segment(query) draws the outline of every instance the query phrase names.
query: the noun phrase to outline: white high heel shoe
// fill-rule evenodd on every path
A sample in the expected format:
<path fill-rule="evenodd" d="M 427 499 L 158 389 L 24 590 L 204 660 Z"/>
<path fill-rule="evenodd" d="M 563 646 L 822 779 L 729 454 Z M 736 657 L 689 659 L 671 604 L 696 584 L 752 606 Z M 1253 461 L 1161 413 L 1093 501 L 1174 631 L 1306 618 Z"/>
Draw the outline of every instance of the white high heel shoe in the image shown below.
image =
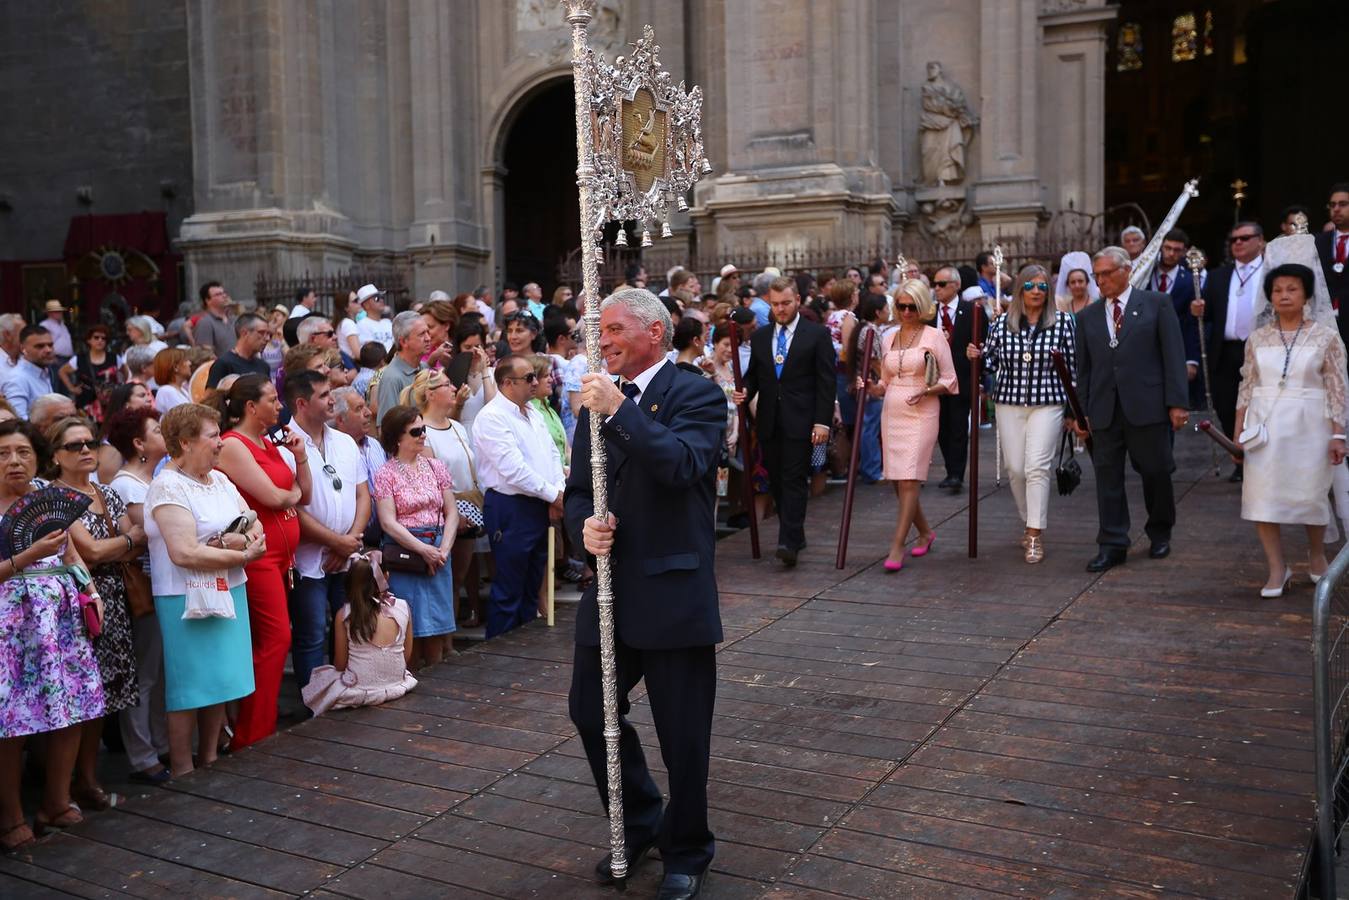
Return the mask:
<path fill-rule="evenodd" d="M 1291 569 L 1286 567 L 1282 582 L 1278 588 L 1261 587 L 1260 596 L 1266 599 L 1272 599 L 1281 597 L 1292 576 Z"/>
<path fill-rule="evenodd" d="M 1325 577 L 1326 573 L 1317 574 L 1309 571 L 1309 577 L 1313 585 L 1317 585 Z"/>

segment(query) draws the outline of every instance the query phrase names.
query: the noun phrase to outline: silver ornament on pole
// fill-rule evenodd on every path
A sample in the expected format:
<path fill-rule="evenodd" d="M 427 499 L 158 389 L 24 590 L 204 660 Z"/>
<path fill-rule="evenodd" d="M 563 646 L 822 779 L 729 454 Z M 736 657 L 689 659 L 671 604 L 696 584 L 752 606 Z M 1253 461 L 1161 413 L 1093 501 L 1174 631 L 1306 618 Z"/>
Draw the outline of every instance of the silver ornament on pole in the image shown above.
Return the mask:
<path fill-rule="evenodd" d="M 607 374 L 600 353 L 600 292 L 598 266 L 603 228 L 609 222 L 636 222 L 642 248 L 653 245 L 649 225 L 660 221 L 662 237 L 669 236 L 670 197 L 676 197 L 679 209 L 688 209 L 684 196 L 701 176 L 713 170 L 704 155 L 701 131 L 702 90 L 673 84 L 671 74 L 661 70 L 653 30 L 648 25 L 630 53 L 609 64 L 588 45 L 588 29 L 597 0 L 561 0 L 572 36 L 583 291 L 587 300 L 584 320 L 589 372 Z M 614 609 L 610 556 L 596 557 L 596 577 L 612 874 L 619 882 L 627 876 L 629 862 L 625 845 L 620 765 Z M 589 416 L 593 514 L 603 520 L 608 514 L 605 446 L 600 431 L 604 416 Z M 620 223 L 615 246 L 629 246 L 626 225 Z"/>

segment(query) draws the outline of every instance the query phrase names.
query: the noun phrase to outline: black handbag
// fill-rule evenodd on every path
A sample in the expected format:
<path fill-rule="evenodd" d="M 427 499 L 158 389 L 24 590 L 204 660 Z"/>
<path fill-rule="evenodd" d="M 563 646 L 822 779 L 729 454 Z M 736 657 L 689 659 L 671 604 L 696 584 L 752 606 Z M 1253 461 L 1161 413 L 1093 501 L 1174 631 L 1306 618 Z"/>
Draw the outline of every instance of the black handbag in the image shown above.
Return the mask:
<path fill-rule="evenodd" d="M 1071 495 L 1081 482 L 1082 472 L 1080 465 L 1074 457 L 1072 447 L 1072 437 L 1069 432 L 1065 431 L 1062 438 L 1055 473 L 1058 492 L 1061 496 Z"/>

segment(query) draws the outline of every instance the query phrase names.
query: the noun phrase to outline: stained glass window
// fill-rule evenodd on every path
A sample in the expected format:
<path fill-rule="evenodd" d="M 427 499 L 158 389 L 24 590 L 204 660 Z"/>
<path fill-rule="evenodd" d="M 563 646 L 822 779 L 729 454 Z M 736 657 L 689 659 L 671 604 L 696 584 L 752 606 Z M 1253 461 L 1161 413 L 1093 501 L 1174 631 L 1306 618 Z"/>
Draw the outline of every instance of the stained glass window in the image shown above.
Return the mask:
<path fill-rule="evenodd" d="M 1133 71 L 1141 69 L 1143 65 L 1142 56 L 1143 48 L 1141 24 L 1135 22 L 1125 22 L 1120 24 L 1117 34 L 1117 56 L 1116 67 L 1119 72 Z"/>
<path fill-rule="evenodd" d="M 1172 45 L 1171 58 L 1173 62 L 1190 61 L 1196 59 L 1198 52 L 1198 36 L 1196 24 L 1196 17 L 1194 13 L 1185 13 L 1174 18 L 1172 28 Z"/>

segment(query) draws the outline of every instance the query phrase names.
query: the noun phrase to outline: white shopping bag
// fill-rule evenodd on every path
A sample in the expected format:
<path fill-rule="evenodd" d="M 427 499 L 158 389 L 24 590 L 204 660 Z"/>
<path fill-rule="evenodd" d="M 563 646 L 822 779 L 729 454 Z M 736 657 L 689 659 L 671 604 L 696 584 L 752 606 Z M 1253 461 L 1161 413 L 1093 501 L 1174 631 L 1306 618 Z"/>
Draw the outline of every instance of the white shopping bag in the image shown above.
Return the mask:
<path fill-rule="evenodd" d="M 235 606 L 224 571 L 193 571 L 186 574 L 186 599 L 182 619 L 186 620 L 216 617 L 231 619 L 236 618 Z"/>

